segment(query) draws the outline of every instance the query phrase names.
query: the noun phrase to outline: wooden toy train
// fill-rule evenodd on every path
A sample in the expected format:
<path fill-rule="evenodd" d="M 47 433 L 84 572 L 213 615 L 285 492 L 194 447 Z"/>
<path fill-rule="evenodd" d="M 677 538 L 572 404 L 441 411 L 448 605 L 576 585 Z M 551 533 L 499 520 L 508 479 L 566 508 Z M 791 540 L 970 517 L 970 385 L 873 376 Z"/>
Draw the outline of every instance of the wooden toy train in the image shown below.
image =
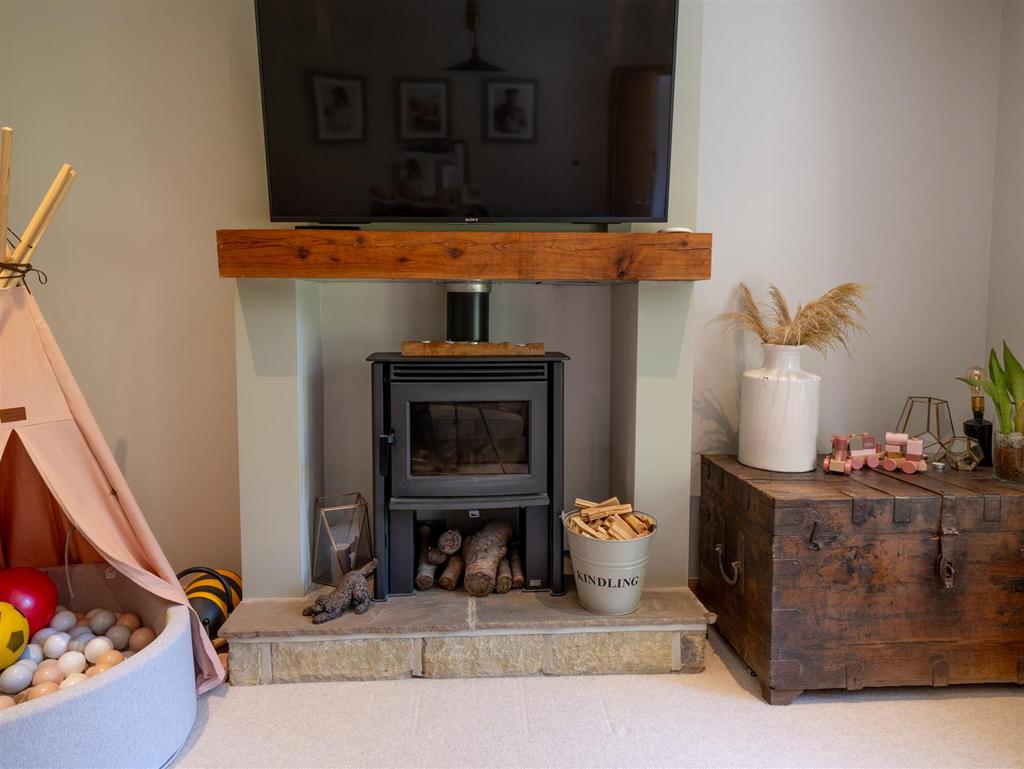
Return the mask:
<path fill-rule="evenodd" d="M 825 457 L 823 466 L 826 472 L 845 474 L 867 467 L 873 469 L 880 468 L 889 472 L 901 471 L 907 474 L 926 471 L 928 466 L 923 453 L 923 440 L 909 437 L 907 433 L 898 433 L 886 432 L 884 444 L 880 446 L 874 436 L 868 433 L 831 436 L 832 448 L 831 455 Z"/>

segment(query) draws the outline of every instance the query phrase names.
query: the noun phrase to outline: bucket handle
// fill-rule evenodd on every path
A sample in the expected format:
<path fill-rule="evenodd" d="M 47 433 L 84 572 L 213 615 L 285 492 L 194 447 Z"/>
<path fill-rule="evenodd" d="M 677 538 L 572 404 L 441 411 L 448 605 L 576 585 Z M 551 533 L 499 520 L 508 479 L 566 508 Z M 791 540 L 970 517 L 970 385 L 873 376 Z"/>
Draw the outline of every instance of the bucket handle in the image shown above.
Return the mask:
<path fill-rule="evenodd" d="M 722 579 L 730 586 L 737 584 L 742 571 L 742 561 L 731 561 L 732 578 L 726 572 L 724 562 L 724 544 L 719 544 L 714 547 L 718 557 L 718 565 Z"/>

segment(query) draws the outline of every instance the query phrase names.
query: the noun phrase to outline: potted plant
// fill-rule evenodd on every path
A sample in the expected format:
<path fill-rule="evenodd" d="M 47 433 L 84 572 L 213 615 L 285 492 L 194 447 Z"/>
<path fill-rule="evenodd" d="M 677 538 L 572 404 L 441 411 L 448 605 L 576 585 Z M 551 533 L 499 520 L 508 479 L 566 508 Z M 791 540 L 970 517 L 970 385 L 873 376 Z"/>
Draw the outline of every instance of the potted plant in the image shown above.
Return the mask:
<path fill-rule="evenodd" d="M 1002 366 L 994 349 L 990 350 L 989 367 L 989 377 L 978 380 L 957 377 L 961 382 L 982 387 L 995 404 L 998 420 L 998 427 L 993 438 L 992 457 L 995 477 L 1001 480 L 1024 484 L 1024 369 L 1004 340 Z"/>
<path fill-rule="evenodd" d="M 808 347 L 825 356 L 831 350 L 842 348 L 849 352 L 851 335 L 865 330 L 863 305 L 868 287 L 859 283 L 841 284 L 791 313 L 786 299 L 776 286 L 769 288 L 770 305 L 765 310 L 755 301 L 748 287 L 740 283 L 737 310 L 717 316 L 736 330 L 746 330 L 755 333 L 763 342 L 764 358 L 762 367 L 745 371 L 742 377 L 740 399 L 739 462 L 756 468 L 784 472 L 804 472 L 814 469 L 817 463 L 817 441 L 820 391 L 820 376 L 801 369 L 800 355 Z"/>

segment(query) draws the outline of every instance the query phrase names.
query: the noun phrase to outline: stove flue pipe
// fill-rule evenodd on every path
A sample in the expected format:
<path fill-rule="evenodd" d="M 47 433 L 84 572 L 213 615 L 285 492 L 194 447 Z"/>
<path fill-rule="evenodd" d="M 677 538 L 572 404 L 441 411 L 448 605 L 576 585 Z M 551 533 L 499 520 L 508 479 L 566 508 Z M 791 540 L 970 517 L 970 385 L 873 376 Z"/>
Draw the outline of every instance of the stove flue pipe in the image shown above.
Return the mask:
<path fill-rule="evenodd" d="M 446 283 L 447 316 L 446 337 L 448 341 L 477 342 L 489 342 L 489 299 L 491 288 L 491 281 L 467 281 L 456 283 Z"/>

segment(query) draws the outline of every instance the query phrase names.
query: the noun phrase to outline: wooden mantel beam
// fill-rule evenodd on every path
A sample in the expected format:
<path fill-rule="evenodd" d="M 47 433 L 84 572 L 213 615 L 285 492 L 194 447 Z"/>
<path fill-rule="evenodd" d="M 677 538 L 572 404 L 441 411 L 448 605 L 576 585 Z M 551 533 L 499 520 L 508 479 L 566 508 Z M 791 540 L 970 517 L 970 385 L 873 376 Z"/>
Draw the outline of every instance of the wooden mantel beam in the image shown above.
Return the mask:
<path fill-rule="evenodd" d="M 219 270 L 221 277 L 415 281 L 466 280 L 581 282 L 690 281 L 710 279 L 712 235 L 708 233 L 654 232 L 577 233 L 573 232 L 425 232 L 372 230 L 251 229 L 217 231 Z"/>

